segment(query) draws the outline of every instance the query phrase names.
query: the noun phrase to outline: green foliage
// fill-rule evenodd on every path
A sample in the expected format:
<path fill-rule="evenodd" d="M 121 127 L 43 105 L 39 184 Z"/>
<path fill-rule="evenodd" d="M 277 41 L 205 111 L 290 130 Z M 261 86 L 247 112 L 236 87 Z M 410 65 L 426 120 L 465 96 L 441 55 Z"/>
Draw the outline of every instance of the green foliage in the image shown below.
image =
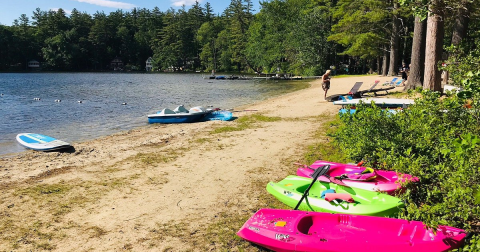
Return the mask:
<path fill-rule="evenodd" d="M 391 8 L 391 3 L 383 1 L 375 1 L 377 0 L 367 1 L 340 0 L 337 5 L 334 11 L 333 17 L 339 21 L 332 27 L 333 34 L 328 39 L 336 42 L 346 47 L 346 49 L 342 54 L 357 56 L 371 59 L 383 55 L 383 50 L 389 42 L 389 35 L 391 27 L 385 24 L 390 22 L 392 13 L 388 8 Z"/>
<path fill-rule="evenodd" d="M 473 252 L 480 251 L 480 236 L 478 235 L 474 235 L 467 243 L 463 248 L 456 250 L 453 251 L 469 252 Z"/>
<path fill-rule="evenodd" d="M 399 113 L 393 114 L 384 113 L 378 107 L 367 105 L 359 105 L 355 114 L 342 116 L 343 124 L 336 133 L 335 142 L 343 152 L 350 158 L 357 161 L 361 159 L 369 160 L 369 165 L 375 165 L 379 168 L 411 174 L 420 178 L 419 183 L 408 183 L 406 193 L 399 196 L 406 202 L 406 209 L 401 213 L 401 217 L 406 219 L 423 221 L 430 226 L 449 225 L 470 230 L 478 230 L 480 218 L 480 208 L 478 204 L 478 195 L 480 176 L 480 127 L 479 123 L 480 111 L 477 106 L 470 109 L 463 108 L 464 101 L 456 96 L 440 100 L 438 94 L 429 91 L 422 93 L 422 98 L 416 99 L 415 104 Z"/>
<path fill-rule="evenodd" d="M 281 72 L 292 72 L 297 74 L 318 75 L 328 68 L 328 59 L 332 57 L 332 43 L 327 42 L 326 38 L 330 32 L 331 26 L 329 9 L 326 7 L 331 3 L 316 3 L 310 0 L 298 0 L 282 1 L 277 0 L 261 3 L 262 7 L 261 11 L 256 15 L 255 20 L 251 25 L 249 29 L 249 36 L 246 48 L 246 54 L 252 67 L 257 71 L 273 73 L 277 72 L 277 68 Z"/>
<path fill-rule="evenodd" d="M 472 98 L 472 95 L 480 93 L 480 46 L 480 42 L 475 40 L 475 45 L 473 48 L 464 46 L 456 47 L 452 46 L 447 49 L 450 55 L 450 56 L 447 62 L 447 66 L 442 68 L 450 73 L 450 77 L 453 83 L 454 84 L 463 87 L 464 91 L 460 92 L 458 96 L 463 99 Z"/>

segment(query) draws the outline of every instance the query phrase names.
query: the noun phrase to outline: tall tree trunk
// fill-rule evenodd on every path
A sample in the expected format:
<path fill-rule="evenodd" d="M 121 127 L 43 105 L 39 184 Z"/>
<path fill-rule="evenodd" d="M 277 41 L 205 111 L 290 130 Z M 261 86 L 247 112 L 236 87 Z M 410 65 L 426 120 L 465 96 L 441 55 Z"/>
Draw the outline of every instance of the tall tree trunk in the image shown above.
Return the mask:
<path fill-rule="evenodd" d="M 427 22 L 426 48 L 424 82 L 423 89 L 429 89 L 435 91 L 441 91 L 441 73 L 437 65 L 441 59 L 443 50 L 444 27 L 443 6 L 443 0 L 433 0 L 429 8 L 429 16 Z"/>
<path fill-rule="evenodd" d="M 470 6 L 469 2 L 465 0 L 462 1 L 462 6 L 458 10 L 453 29 L 452 40 L 452 45 L 457 46 L 461 43 L 462 39 L 466 37 L 466 34 L 468 26 L 470 20 L 469 16 L 470 12 L 469 10 Z"/>
<path fill-rule="evenodd" d="M 376 69 L 379 76 L 381 73 L 381 57 L 377 57 L 377 67 Z"/>
<path fill-rule="evenodd" d="M 399 39 L 400 27 L 398 14 L 396 14 L 396 10 L 398 9 L 399 5 L 395 0 L 393 8 L 394 10 L 394 14 L 392 18 L 392 31 L 390 41 L 390 62 L 388 74 L 390 76 L 396 76 L 398 73 L 398 64 L 397 66 L 398 57 Z"/>
<path fill-rule="evenodd" d="M 427 21 L 426 19 L 422 21 L 421 18 L 416 16 L 415 19 L 414 29 L 414 33 L 412 45 L 412 51 L 411 58 L 410 71 L 407 84 L 406 89 L 414 89 L 423 85 L 422 83 L 424 75 L 425 59 L 426 30 L 427 25 Z"/>
<path fill-rule="evenodd" d="M 382 76 L 387 76 L 388 64 L 388 54 L 387 50 L 384 50 L 383 62 L 382 67 Z"/>

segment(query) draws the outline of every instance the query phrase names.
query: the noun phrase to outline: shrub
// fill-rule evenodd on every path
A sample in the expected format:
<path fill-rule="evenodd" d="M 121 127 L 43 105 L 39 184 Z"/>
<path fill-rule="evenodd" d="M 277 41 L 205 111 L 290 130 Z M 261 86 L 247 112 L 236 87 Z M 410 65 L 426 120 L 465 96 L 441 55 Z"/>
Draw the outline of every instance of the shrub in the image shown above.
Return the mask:
<path fill-rule="evenodd" d="M 335 134 L 335 142 L 348 158 L 358 161 L 362 159 L 368 160 L 368 165 L 375 165 L 381 169 L 392 170 L 413 175 L 420 178 L 419 183 L 412 183 L 407 185 L 406 193 L 400 196 L 406 202 L 406 208 L 401 212 L 399 217 L 406 219 L 424 221 L 428 226 L 447 225 L 478 231 L 480 222 L 479 211 L 480 147 L 480 126 L 479 122 L 480 114 L 477 106 L 467 110 L 463 105 L 465 101 L 455 96 L 443 99 L 439 99 L 438 93 L 424 91 L 423 97 L 415 100 L 415 104 L 399 113 L 393 114 L 382 112 L 380 108 L 374 106 L 360 105 L 354 115 L 346 114 L 342 117 L 343 124 Z"/>

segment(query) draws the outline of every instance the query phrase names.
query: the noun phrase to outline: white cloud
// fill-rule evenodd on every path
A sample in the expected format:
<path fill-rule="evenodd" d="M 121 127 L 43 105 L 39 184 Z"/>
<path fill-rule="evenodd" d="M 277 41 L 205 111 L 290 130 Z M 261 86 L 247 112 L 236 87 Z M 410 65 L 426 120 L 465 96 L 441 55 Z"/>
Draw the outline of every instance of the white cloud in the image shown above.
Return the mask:
<path fill-rule="evenodd" d="M 131 4 L 122 2 L 118 2 L 106 0 L 77 0 L 75 1 L 86 3 L 100 6 L 107 7 L 122 9 L 132 9 L 136 7 L 134 4 Z"/>
<path fill-rule="evenodd" d="M 67 10 L 62 8 L 62 9 L 67 15 L 71 15 L 72 11 L 71 10 Z M 50 10 L 57 12 L 60 8 L 51 8 Z"/>
<path fill-rule="evenodd" d="M 192 6 L 193 5 L 194 5 L 196 0 L 171 0 L 173 6 L 175 6 L 179 7 L 184 5 L 188 7 Z M 197 2 L 201 3 L 202 1 L 200 0 Z"/>

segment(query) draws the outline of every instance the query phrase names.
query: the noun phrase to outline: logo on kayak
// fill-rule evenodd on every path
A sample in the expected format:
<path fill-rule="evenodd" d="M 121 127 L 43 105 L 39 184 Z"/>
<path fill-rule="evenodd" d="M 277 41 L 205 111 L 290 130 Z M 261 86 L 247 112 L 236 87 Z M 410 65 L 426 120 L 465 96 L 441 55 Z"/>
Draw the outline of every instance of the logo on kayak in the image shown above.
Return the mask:
<path fill-rule="evenodd" d="M 258 232 L 260 231 L 259 228 L 253 227 L 254 226 L 249 226 L 248 229 L 253 231 Z"/>
<path fill-rule="evenodd" d="M 294 196 L 293 195 L 293 193 L 289 191 L 285 190 L 284 191 L 283 193 L 287 196 L 290 197 Z"/>
<path fill-rule="evenodd" d="M 275 239 L 282 241 L 285 241 L 286 242 L 294 240 L 294 238 L 291 238 L 290 235 L 282 234 L 275 234 Z"/>

